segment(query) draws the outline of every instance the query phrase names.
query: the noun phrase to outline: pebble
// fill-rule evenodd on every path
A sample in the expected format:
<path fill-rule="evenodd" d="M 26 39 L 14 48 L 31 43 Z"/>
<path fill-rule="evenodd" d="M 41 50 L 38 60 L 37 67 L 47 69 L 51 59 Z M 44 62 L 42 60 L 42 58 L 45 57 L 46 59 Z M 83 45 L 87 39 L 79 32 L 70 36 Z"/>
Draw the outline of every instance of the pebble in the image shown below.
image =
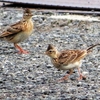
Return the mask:
<path fill-rule="evenodd" d="M 55 16 L 55 12 L 51 12 L 47 11 L 46 12 L 40 11 L 33 11 L 34 14 L 38 16 L 39 17 L 33 17 L 33 18 L 35 29 L 31 36 L 26 41 L 19 44 L 20 45 L 25 49 L 26 49 L 31 53 L 27 55 L 22 55 L 16 54 L 15 50 L 12 44 L 9 44 L 5 41 L 1 41 L 0 44 L 0 96 L 1 98 L 3 92 L 4 98 L 6 100 L 99 100 L 100 98 L 99 93 L 100 95 L 100 72 L 99 74 L 100 66 L 100 61 L 99 45 L 97 50 L 95 46 L 95 48 L 92 53 L 91 53 L 85 58 L 81 68 L 82 69 L 82 73 L 87 76 L 87 79 L 78 81 L 76 78 L 77 78 L 77 71 L 71 75 L 68 80 L 63 82 L 61 82 L 57 81 L 67 73 L 67 71 L 59 71 L 55 68 L 53 66 L 51 63 L 50 58 L 45 55 L 44 54 L 44 53 L 47 48 L 48 44 L 53 44 L 57 47 L 59 51 L 65 49 L 85 49 L 90 45 L 95 44 L 100 41 L 100 23 L 96 22 L 86 22 L 76 21 L 61 19 L 53 19 L 48 17 L 54 14 Z M 16 8 L 9 10 L 3 9 L 5 8 L 0 8 L 0 20 L 0 29 L 4 29 L 6 25 L 11 24 L 20 19 L 22 15 L 22 11 L 18 10 L 15 11 Z M 66 13 L 61 13 L 62 15 Z M 99 66 L 96 68 L 94 67 Z"/>

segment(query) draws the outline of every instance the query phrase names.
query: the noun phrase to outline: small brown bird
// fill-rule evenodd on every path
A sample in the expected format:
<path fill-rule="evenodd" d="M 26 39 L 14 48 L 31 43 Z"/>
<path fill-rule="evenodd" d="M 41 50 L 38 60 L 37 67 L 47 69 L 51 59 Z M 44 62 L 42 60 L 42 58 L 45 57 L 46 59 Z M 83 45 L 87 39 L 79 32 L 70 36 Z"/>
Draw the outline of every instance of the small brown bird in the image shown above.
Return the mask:
<path fill-rule="evenodd" d="M 31 9 L 26 8 L 24 11 L 23 17 L 22 20 L 10 26 L 3 32 L 2 33 L 1 35 L 0 33 L 0 38 L 4 38 L 5 39 L 9 42 L 14 43 L 15 48 L 17 48 L 18 49 L 20 54 L 22 53 L 27 54 L 28 52 L 24 50 L 19 46 L 16 44 L 23 41 L 29 37 L 33 31 L 33 25 L 34 27 L 32 20 L 32 16 L 33 16 L 30 10 Z"/>
<path fill-rule="evenodd" d="M 80 71 L 80 67 L 82 63 L 82 59 L 90 52 L 91 52 L 91 49 L 96 46 L 99 45 L 100 45 L 100 44 L 98 44 L 91 46 L 85 50 L 65 50 L 60 52 L 55 48 L 56 47 L 50 44 L 49 45 L 46 51 L 45 52 L 46 56 L 47 54 L 51 59 L 52 64 L 58 69 L 65 70 L 69 70 L 69 74 L 65 75 L 60 81 L 68 79 L 69 75 L 73 73 L 73 69 L 76 68 L 78 68 L 78 70 L 80 77 L 78 79 L 80 80 L 84 78 L 85 78 L 85 75 L 84 77 Z"/>

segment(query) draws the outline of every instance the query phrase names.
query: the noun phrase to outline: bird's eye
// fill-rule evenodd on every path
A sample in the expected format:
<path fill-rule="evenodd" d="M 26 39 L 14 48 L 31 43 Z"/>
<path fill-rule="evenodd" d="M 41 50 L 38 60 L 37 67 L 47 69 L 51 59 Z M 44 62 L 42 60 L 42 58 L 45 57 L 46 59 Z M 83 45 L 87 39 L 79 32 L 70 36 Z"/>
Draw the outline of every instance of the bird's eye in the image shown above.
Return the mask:
<path fill-rule="evenodd" d="M 51 53 L 53 51 L 48 51 Z"/>

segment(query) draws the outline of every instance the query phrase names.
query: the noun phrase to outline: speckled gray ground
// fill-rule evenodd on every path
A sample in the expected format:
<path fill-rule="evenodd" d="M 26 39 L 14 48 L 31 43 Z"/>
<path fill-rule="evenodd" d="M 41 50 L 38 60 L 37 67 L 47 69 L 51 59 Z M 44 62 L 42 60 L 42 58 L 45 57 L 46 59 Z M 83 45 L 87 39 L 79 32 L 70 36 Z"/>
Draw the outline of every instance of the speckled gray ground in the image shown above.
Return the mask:
<path fill-rule="evenodd" d="M 33 34 L 29 38 L 29 39 L 24 42 L 19 44 L 20 45 L 25 49 L 27 49 L 31 53 L 27 55 L 21 55 L 17 54 L 15 49 L 14 48 L 13 44 L 8 44 L 6 41 L 0 40 L 0 100 L 100 100 L 100 46 L 94 48 L 92 53 L 87 56 L 83 61 L 82 67 L 81 68 L 83 73 L 87 73 L 87 78 L 86 80 L 78 81 L 75 79 L 79 76 L 77 70 L 70 76 L 69 80 L 63 82 L 59 82 L 57 81 L 67 73 L 67 71 L 59 71 L 55 68 L 53 66 L 50 61 L 50 58 L 46 56 L 43 54 L 47 47 L 50 43 L 56 45 L 59 50 L 68 49 L 84 49 L 88 47 L 90 45 L 100 42 L 100 23 L 96 22 L 80 21 L 75 21 L 64 19 L 53 19 L 48 16 L 56 14 L 60 15 L 63 15 L 67 13 L 57 13 L 54 11 L 37 11 L 33 10 L 33 14 L 39 16 L 37 17 L 33 17 L 34 24 L 35 26 Z M 22 14 L 22 10 L 14 9 L 7 9 L 1 8 L 0 11 L 0 31 L 1 31 L 9 24 L 11 24 L 17 21 L 21 18 Z M 44 15 L 42 16 L 39 15 Z"/>

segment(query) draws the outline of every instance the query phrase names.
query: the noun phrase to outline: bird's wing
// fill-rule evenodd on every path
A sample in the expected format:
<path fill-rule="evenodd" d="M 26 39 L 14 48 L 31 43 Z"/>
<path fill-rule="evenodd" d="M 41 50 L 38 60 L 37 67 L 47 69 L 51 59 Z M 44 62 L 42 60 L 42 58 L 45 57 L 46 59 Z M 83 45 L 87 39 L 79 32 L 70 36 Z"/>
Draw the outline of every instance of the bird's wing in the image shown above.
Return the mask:
<path fill-rule="evenodd" d="M 59 57 L 59 63 L 61 64 L 68 65 L 70 63 L 74 63 L 75 61 L 79 61 L 84 58 L 86 54 L 86 50 L 65 50 L 67 51 L 62 51 Z"/>
<path fill-rule="evenodd" d="M 16 34 L 26 29 L 24 27 L 24 22 L 22 21 L 21 21 L 17 22 L 17 23 L 10 26 L 1 34 L 0 33 L 0 37 L 4 37 Z"/>

